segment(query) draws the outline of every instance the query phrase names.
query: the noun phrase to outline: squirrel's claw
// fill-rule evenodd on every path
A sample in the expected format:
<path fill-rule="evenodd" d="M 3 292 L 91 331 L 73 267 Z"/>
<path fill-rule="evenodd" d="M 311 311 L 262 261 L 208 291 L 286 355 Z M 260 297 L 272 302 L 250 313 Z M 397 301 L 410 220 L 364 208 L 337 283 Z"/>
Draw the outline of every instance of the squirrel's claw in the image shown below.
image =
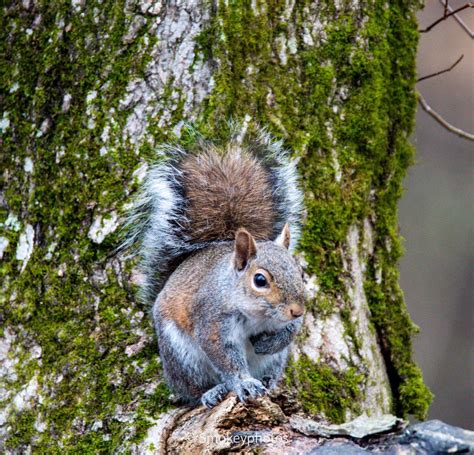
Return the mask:
<path fill-rule="evenodd" d="M 244 379 L 233 380 L 231 385 L 229 387 L 225 384 L 219 384 L 204 393 L 201 398 L 201 402 L 205 407 L 212 408 L 218 404 L 226 395 L 231 390 L 237 394 L 239 401 L 244 402 L 249 399 L 253 399 L 263 395 L 268 391 L 261 381 L 253 378 L 248 378 Z"/>
<path fill-rule="evenodd" d="M 249 399 L 253 399 L 260 396 L 264 395 L 267 391 L 262 382 L 256 379 L 252 378 L 243 379 L 234 381 L 232 385 L 232 390 L 234 390 L 238 398 L 242 403 Z"/>
<path fill-rule="evenodd" d="M 211 408 L 217 405 L 225 396 L 229 392 L 225 384 L 219 384 L 214 387 L 203 394 L 201 398 L 201 401 L 204 406 L 208 408 Z"/>

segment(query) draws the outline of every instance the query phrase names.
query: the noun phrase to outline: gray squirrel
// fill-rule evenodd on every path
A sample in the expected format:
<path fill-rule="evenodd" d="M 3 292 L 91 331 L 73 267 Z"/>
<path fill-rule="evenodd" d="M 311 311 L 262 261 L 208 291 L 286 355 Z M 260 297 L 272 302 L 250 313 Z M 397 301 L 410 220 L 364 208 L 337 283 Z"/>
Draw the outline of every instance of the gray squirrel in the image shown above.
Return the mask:
<path fill-rule="evenodd" d="M 129 235 L 125 247 L 135 246 L 141 261 L 140 267 L 143 277 L 140 292 L 141 298 L 152 305 L 152 312 L 165 379 L 172 390 L 180 400 L 191 405 L 201 403 L 210 408 L 214 406 L 233 390 L 241 402 L 262 395 L 276 386 L 286 365 L 290 343 L 301 328 L 304 310 L 304 287 L 301 268 L 290 253 L 298 240 L 302 201 L 302 193 L 298 185 L 295 162 L 290 161 L 280 142 L 275 141 L 263 130 L 253 136 L 235 134 L 227 144 L 220 146 L 200 138 L 191 150 L 169 145 L 161 148 L 161 159 L 150 167 L 128 220 Z"/>

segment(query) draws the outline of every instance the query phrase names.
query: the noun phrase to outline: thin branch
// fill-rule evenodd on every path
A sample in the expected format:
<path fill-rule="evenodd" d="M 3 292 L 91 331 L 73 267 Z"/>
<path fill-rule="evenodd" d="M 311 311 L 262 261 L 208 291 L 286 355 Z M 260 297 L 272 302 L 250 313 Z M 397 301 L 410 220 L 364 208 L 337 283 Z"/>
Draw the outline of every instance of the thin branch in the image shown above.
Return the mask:
<path fill-rule="evenodd" d="M 445 3 L 444 7 L 444 11 L 443 15 L 446 16 L 448 12 L 449 4 L 449 0 L 446 0 Z"/>
<path fill-rule="evenodd" d="M 450 71 L 461 62 L 464 56 L 464 54 L 462 54 L 458 59 L 457 61 L 452 64 L 449 68 L 430 74 L 419 78 L 417 81 L 418 82 L 437 76 Z"/>
<path fill-rule="evenodd" d="M 433 117 L 434 119 L 446 129 L 461 137 L 462 137 L 471 141 L 474 141 L 474 134 L 467 132 L 456 127 L 452 125 L 448 122 L 439 114 L 430 107 L 423 96 L 418 91 L 418 100 L 423 110 Z"/>
<path fill-rule="evenodd" d="M 428 32 L 434 27 L 443 21 L 451 16 L 455 15 L 465 9 L 474 7 L 473 3 L 471 2 L 470 2 L 460 7 L 455 10 L 450 10 L 452 9 L 448 6 L 449 13 L 445 14 L 423 30 L 420 30 L 420 33 L 424 33 Z"/>
<path fill-rule="evenodd" d="M 471 39 L 474 38 L 474 33 L 467 25 L 458 15 L 454 14 L 454 18 L 458 23 L 467 33 L 470 37 Z M 449 0 L 446 0 L 446 5 L 443 0 L 439 0 L 441 4 L 447 6 L 448 11 L 452 12 L 453 11 L 451 7 L 452 6 L 447 5 L 448 1 Z"/>

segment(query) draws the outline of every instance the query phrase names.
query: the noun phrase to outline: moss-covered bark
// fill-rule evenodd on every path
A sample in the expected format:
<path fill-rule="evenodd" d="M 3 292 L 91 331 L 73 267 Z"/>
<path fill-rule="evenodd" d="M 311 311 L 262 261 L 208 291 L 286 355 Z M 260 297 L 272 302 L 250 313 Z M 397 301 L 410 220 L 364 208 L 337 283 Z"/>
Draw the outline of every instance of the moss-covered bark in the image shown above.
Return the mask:
<path fill-rule="evenodd" d="M 134 298 L 132 264 L 115 258 L 118 219 L 158 142 L 179 137 L 183 121 L 191 121 L 206 135 L 225 139 L 227 120 L 231 117 L 253 124 L 267 125 L 297 156 L 306 194 L 307 217 L 301 245 L 301 260 L 306 263 L 308 289 L 312 296 L 308 317 L 287 375 L 287 384 L 298 387 L 307 411 L 338 421 L 362 411 L 377 413 L 392 409 L 398 414 L 424 416 L 431 397 L 411 356 L 411 340 L 415 330 L 406 312 L 396 266 L 401 250 L 397 229 L 397 205 L 402 179 L 414 153 L 407 139 L 413 124 L 415 96 L 413 91 L 417 34 L 413 11 L 419 2 L 218 2 L 166 2 L 166 6 L 154 2 L 94 0 L 89 2 L 18 2 L 2 7 L 0 28 L 2 52 L 0 105 L 2 191 L 0 201 L 1 300 L 0 447 L 53 452 L 118 450 L 138 443 L 169 403 L 166 388 L 161 382 L 156 344 L 147 312 Z"/>

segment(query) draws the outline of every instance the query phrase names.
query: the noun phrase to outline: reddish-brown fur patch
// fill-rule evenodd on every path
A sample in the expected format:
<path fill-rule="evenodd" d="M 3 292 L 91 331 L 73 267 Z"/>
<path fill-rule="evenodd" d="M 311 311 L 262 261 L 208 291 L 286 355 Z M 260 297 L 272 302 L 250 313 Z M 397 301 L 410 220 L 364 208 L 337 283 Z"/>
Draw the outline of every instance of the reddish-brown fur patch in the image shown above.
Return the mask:
<path fill-rule="evenodd" d="M 186 211 L 187 218 L 192 220 L 192 225 L 188 227 L 193 239 L 201 241 L 220 240 L 229 240 L 234 238 L 234 234 L 240 226 L 247 228 L 256 240 L 262 240 L 271 238 L 274 222 L 275 210 L 273 206 L 272 191 L 267 173 L 259 162 L 236 145 L 224 153 L 211 149 L 197 156 L 189 156 L 182 162 L 183 180 L 188 205 Z"/>
<path fill-rule="evenodd" d="M 193 327 L 190 315 L 190 311 L 192 296 L 192 294 L 185 292 L 179 292 L 172 295 L 166 293 L 160 297 L 160 303 L 159 310 L 162 318 L 174 321 L 178 327 L 187 333 L 191 333 Z"/>

